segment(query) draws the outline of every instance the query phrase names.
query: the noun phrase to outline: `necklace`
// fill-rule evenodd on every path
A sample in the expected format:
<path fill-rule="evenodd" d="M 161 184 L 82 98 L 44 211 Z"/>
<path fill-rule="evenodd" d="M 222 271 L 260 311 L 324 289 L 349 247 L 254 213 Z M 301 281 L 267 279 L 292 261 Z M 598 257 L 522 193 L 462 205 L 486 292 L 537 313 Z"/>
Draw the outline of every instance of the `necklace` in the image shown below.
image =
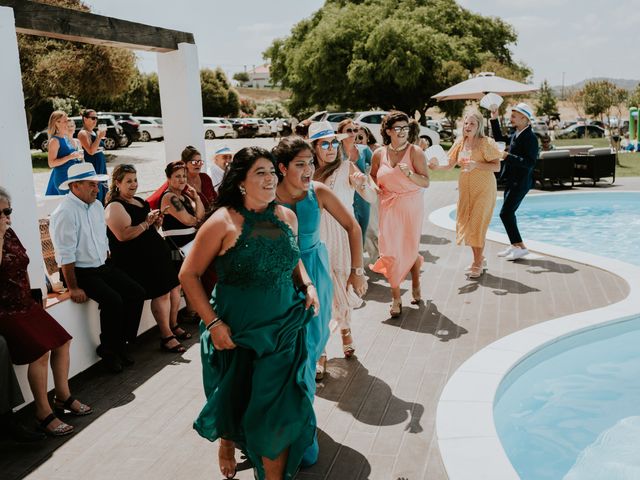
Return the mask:
<path fill-rule="evenodd" d="M 394 152 L 399 152 L 404 150 L 409 146 L 409 142 L 407 140 L 404 144 L 398 147 L 393 147 L 390 143 L 388 146 L 389 149 Z"/>

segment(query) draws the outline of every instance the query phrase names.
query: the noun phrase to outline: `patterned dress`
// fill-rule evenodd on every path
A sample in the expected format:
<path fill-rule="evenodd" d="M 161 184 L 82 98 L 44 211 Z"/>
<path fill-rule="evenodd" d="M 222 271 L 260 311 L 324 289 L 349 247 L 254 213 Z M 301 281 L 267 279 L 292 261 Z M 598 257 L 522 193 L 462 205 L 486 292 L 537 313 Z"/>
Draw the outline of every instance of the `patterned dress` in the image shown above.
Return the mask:
<path fill-rule="evenodd" d="M 463 244 L 473 247 L 484 247 L 486 235 L 492 216 L 496 201 L 497 191 L 496 180 L 494 172 L 474 169 L 469 172 L 461 171 L 458 181 L 459 198 L 457 204 L 456 233 L 456 241 L 458 245 Z M 485 163 L 501 158 L 501 153 L 494 140 L 487 137 L 481 137 L 471 152 L 471 160 L 480 163 Z M 449 157 L 457 159 L 462 149 L 463 141 L 457 141 L 449 151 Z"/>

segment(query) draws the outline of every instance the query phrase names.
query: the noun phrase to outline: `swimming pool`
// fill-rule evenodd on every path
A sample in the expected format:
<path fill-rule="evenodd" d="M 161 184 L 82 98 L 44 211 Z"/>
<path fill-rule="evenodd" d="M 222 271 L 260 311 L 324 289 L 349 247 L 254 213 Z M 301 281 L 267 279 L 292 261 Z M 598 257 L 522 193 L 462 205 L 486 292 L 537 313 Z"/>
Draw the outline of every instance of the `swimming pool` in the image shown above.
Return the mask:
<path fill-rule="evenodd" d="M 534 240 L 577 250 L 640 265 L 640 192 L 601 192 L 597 193 L 576 193 L 561 195 L 528 195 L 517 212 L 518 226 L 525 240 Z M 501 198 L 497 204 L 489 229 L 499 233 L 506 233 L 498 215 L 502 202 Z M 455 219 L 455 209 L 451 217 Z"/>
<path fill-rule="evenodd" d="M 498 433 L 506 453 L 522 480 L 544 479 L 640 479 L 640 456 L 637 452 L 640 444 L 640 348 L 640 316 L 627 321 L 592 329 L 563 339 L 533 354 L 522 362 L 503 379 L 494 401 L 494 419 Z"/>

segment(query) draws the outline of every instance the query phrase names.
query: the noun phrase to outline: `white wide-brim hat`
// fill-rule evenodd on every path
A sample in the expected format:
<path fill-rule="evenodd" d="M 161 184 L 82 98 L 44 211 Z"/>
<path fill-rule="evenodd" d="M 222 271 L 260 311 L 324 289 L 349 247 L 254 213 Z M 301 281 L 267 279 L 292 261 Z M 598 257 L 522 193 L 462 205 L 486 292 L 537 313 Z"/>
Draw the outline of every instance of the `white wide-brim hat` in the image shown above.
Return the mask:
<path fill-rule="evenodd" d="M 319 122 L 312 122 L 309 127 L 308 132 L 308 137 L 311 142 L 322 139 L 336 137 L 340 141 L 348 137 L 348 134 L 339 134 L 335 132 L 331 124 L 327 121 L 321 121 Z"/>
<path fill-rule="evenodd" d="M 528 104 L 522 102 L 511 108 L 513 109 L 512 110 L 520 113 L 529 119 L 529 121 L 533 121 L 534 117 L 533 112 L 531 108 Z"/>
<path fill-rule="evenodd" d="M 96 174 L 94 167 L 91 163 L 84 162 L 72 165 L 67 172 L 67 180 L 59 185 L 59 190 L 69 190 L 69 185 L 74 182 L 83 181 L 95 181 L 102 182 L 108 180 L 109 176 L 105 174 Z"/>

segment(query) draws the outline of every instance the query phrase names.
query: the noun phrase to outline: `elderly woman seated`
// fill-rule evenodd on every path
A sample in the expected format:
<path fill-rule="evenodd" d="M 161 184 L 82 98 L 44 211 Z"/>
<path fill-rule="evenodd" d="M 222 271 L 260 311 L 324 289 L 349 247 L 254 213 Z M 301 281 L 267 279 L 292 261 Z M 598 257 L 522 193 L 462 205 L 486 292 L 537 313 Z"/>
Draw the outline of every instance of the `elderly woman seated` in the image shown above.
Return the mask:
<path fill-rule="evenodd" d="M 112 182 L 107 197 L 107 206 L 105 211 L 110 250 L 113 262 L 144 288 L 151 301 L 151 310 L 160 330 L 160 348 L 172 352 L 181 353 L 186 350 L 177 339 L 191 338 L 190 334 L 177 325 L 177 315 L 180 299 L 180 289 L 177 273 L 172 264 L 170 250 L 156 229 L 162 224 L 162 216 L 157 209 L 152 210 L 146 201 L 136 196 L 138 185 L 136 169 L 131 165 L 117 165 L 112 174 Z"/>
<path fill-rule="evenodd" d="M 68 377 L 70 361 L 69 352 L 71 337 L 63 327 L 43 309 L 41 298 L 37 300 L 37 295 L 32 295 L 27 269 L 29 259 L 23 246 L 14 231 L 10 228 L 12 209 L 8 192 L 0 186 L 0 333 L 6 340 L 14 364 L 28 364 L 28 378 L 35 402 L 35 413 L 41 429 L 49 435 L 60 436 L 73 433 L 74 427 L 62 421 L 54 414 L 47 397 L 48 362 L 50 358 L 55 387 L 54 408 L 58 416 L 68 411 L 72 414 L 80 416 L 92 413 L 92 408 L 71 397 L 68 382 Z"/>

